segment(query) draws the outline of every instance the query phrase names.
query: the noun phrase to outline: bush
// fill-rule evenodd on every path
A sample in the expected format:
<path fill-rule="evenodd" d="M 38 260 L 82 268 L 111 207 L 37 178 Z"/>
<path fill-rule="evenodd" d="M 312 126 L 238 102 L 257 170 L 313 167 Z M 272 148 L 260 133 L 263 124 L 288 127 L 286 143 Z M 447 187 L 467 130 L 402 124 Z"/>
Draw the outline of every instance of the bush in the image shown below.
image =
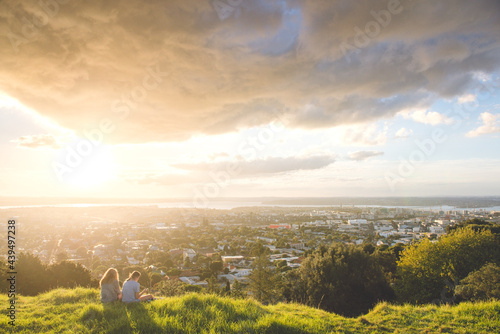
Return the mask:
<path fill-rule="evenodd" d="M 456 290 L 457 294 L 461 299 L 469 301 L 484 301 L 492 299 L 500 299 L 500 267 L 494 263 L 488 263 L 478 270 L 469 274 L 466 278 L 462 280 Z"/>
<path fill-rule="evenodd" d="M 299 269 L 290 271 L 286 274 L 284 295 L 288 300 L 302 303 L 347 316 L 356 316 L 368 312 L 379 300 L 390 300 L 395 296 L 388 284 L 380 267 L 373 258 L 360 247 L 351 245 L 333 244 L 328 250 L 322 247 L 316 251 L 304 261 Z"/>
<path fill-rule="evenodd" d="M 90 271 L 84 267 L 80 264 L 64 261 L 59 263 L 51 265 L 47 268 L 47 273 L 50 283 L 50 288 L 52 289 L 60 287 L 71 288 L 79 286 L 85 287 L 89 287 L 98 285 L 97 281 L 92 279 Z"/>
<path fill-rule="evenodd" d="M 396 283 L 396 290 L 399 301 L 420 304 L 441 300 L 447 301 L 449 296 L 453 296 L 454 284 L 467 276 L 471 272 L 480 268 L 488 262 L 498 262 L 500 252 L 494 237 L 489 230 L 477 232 L 470 228 L 460 229 L 449 235 L 443 236 L 439 241 L 434 243 L 426 240 L 407 248 L 403 253 L 398 265 L 397 271 L 398 279 Z"/>
<path fill-rule="evenodd" d="M 18 276 L 20 279 L 16 282 L 17 286 L 16 286 L 18 294 L 33 296 L 49 290 L 50 285 L 49 278 L 47 274 L 47 266 L 41 262 L 41 260 L 36 256 L 30 253 L 20 253 L 18 257 L 16 267 Z"/>
<path fill-rule="evenodd" d="M 155 285 L 155 289 L 157 289 L 162 296 L 170 297 L 173 296 L 178 296 L 182 295 L 186 293 L 186 285 L 185 284 L 178 280 L 163 280 Z"/>
<path fill-rule="evenodd" d="M 98 282 L 91 278 L 90 271 L 80 264 L 65 261 L 48 266 L 42 262 L 38 257 L 30 253 L 21 252 L 18 257 L 16 266 L 18 278 L 21 278 L 16 281 L 16 290 L 20 295 L 34 296 L 40 293 L 48 291 L 52 289 L 63 287 L 70 288 L 78 286 L 86 287 L 97 286 Z M 2 267 L 0 262 L 0 278 L 6 282 L 7 274 L 6 267 Z M 0 285 L 1 292 L 6 292 L 6 284 Z"/>

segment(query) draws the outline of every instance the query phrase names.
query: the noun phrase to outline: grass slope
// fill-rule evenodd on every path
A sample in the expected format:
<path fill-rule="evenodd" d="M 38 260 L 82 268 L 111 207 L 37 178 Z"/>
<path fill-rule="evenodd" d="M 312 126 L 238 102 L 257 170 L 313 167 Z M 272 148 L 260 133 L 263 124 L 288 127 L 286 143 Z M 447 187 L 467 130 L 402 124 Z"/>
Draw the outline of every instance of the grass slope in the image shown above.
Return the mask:
<path fill-rule="evenodd" d="M 8 325 L 7 310 L 8 300 L 6 294 L 0 296 L 0 321 L 0 333 L 173 333 L 422 333 L 500 333 L 500 302 L 466 303 L 451 307 L 445 306 L 395 306 L 384 303 L 378 305 L 369 314 L 356 318 L 347 318 L 297 304 L 283 304 L 264 306 L 252 300 L 237 300 L 208 295 L 194 294 L 160 300 L 149 303 L 126 305 L 119 303 L 104 305 L 99 302 L 99 291 L 95 289 L 75 288 L 77 289 L 59 289 L 34 297 L 19 297 L 15 328 Z"/>

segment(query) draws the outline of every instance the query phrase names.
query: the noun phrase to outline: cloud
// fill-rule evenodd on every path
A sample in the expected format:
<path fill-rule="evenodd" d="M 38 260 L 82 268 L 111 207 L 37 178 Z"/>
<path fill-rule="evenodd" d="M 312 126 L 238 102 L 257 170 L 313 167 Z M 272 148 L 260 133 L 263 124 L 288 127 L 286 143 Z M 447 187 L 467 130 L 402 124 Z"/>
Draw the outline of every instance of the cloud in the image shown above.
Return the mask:
<path fill-rule="evenodd" d="M 395 135 L 396 138 L 406 138 L 410 137 L 413 133 L 413 130 L 404 128 L 402 128 L 398 130 Z"/>
<path fill-rule="evenodd" d="M 179 164 L 172 166 L 183 170 L 208 172 L 209 171 L 225 171 L 229 169 L 238 171 L 234 174 L 243 177 L 273 174 L 303 170 L 312 170 L 325 167 L 335 162 L 335 158 L 330 155 L 317 155 L 306 157 L 269 157 L 252 160 L 223 161 L 214 163 L 210 163 L 204 162 L 192 164 Z"/>
<path fill-rule="evenodd" d="M 438 98 L 462 96 L 480 83 L 475 73 L 496 71 L 500 65 L 500 4 L 497 0 L 459 1 L 451 9 L 446 0 L 401 1 L 401 10 L 390 16 L 390 21 L 381 25 L 373 14 L 387 11 L 387 0 L 338 1 L 324 0 L 244 1 L 229 18 L 222 21 L 210 1 L 181 0 L 161 1 L 120 0 L 104 3 L 99 0 L 56 2 L 54 8 L 41 7 L 38 0 L 4 0 L 0 4 L 0 50 L 3 65 L 0 69 L 0 90 L 52 121 L 80 135 L 86 130 L 96 129 L 102 120 L 109 119 L 115 128 L 105 136 L 108 143 L 134 143 L 179 141 L 202 134 L 221 134 L 270 123 L 282 116 L 288 119 L 287 127 L 312 129 L 371 122 L 391 118 L 403 110 L 429 108 Z M 369 36 L 366 43 L 355 45 L 357 30 L 363 31 L 371 25 L 378 25 L 378 32 Z M 343 42 L 355 46 L 348 53 L 340 47 Z M 432 114 L 425 117 L 427 121 L 436 122 Z"/>
<path fill-rule="evenodd" d="M 476 95 L 472 94 L 465 94 L 461 96 L 459 96 L 458 101 L 461 105 L 462 104 L 470 102 L 475 102 L 476 100 Z"/>
<path fill-rule="evenodd" d="M 469 131 L 466 135 L 468 137 L 475 137 L 488 134 L 495 133 L 500 133 L 500 114 L 492 114 L 488 112 L 483 112 L 485 113 L 481 113 L 480 118 L 483 124 L 479 127 L 473 130 Z"/>
<path fill-rule="evenodd" d="M 215 183 L 237 182 L 245 180 L 253 180 L 250 182 L 255 182 L 254 177 L 273 177 L 286 175 L 293 172 L 317 170 L 326 167 L 335 162 L 335 158 L 330 155 L 318 155 L 306 157 L 270 157 L 248 161 L 242 160 L 230 160 L 214 162 L 204 162 L 184 164 L 176 164 L 171 167 L 177 168 L 177 173 L 172 172 L 166 173 L 130 173 L 126 175 L 122 175 L 122 178 L 130 182 L 138 184 L 153 184 L 165 186 L 176 186 L 188 184 Z"/>
<path fill-rule="evenodd" d="M 208 158 L 212 161 L 217 160 L 223 158 L 228 158 L 230 155 L 228 153 L 224 152 L 217 152 L 209 154 Z"/>
<path fill-rule="evenodd" d="M 58 149 L 62 147 L 54 135 L 47 134 L 40 134 L 42 135 L 23 136 L 11 141 L 17 143 L 17 147 L 22 147 L 35 149 L 42 148 Z"/>
<path fill-rule="evenodd" d="M 375 146 L 384 145 L 387 140 L 387 126 L 380 130 L 376 123 L 371 125 L 349 127 L 343 131 L 342 135 L 342 140 L 346 145 L 359 146 Z"/>
<path fill-rule="evenodd" d="M 411 119 L 416 122 L 433 125 L 444 124 L 451 124 L 454 120 L 444 115 L 434 111 L 429 111 L 422 109 L 411 111 L 404 111 L 400 113 L 404 118 Z"/>
<path fill-rule="evenodd" d="M 121 178 L 129 182 L 141 185 L 145 185 L 149 184 L 165 186 L 178 186 L 186 184 L 202 183 L 207 181 L 207 177 L 200 174 L 185 174 L 151 173 L 137 173 L 135 174 L 125 175 L 121 175 Z"/>
<path fill-rule="evenodd" d="M 348 154 L 349 160 L 362 161 L 372 157 L 383 155 L 384 153 L 380 151 L 357 151 L 355 152 L 351 152 Z"/>

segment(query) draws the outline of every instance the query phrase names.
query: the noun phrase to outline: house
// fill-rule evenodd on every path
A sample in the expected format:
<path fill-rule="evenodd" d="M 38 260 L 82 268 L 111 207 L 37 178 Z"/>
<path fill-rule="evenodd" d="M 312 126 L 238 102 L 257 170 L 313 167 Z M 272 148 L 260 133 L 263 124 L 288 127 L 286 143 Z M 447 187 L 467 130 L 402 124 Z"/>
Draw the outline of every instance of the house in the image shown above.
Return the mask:
<path fill-rule="evenodd" d="M 192 249 L 184 249 L 183 254 L 183 259 L 189 258 L 189 259 L 191 262 L 196 255 L 196 252 Z"/>
<path fill-rule="evenodd" d="M 105 245 L 101 244 L 94 246 L 94 255 L 98 256 L 102 256 L 107 253 L 108 249 L 109 248 Z"/>
<path fill-rule="evenodd" d="M 429 227 L 429 231 L 432 233 L 437 234 L 444 234 L 445 232 L 445 231 L 442 226 L 439 226 L 433 225 Z"/>
<path fill-rule="evenodd" d="M 231 274 L 223 274 L 221 275 L 217 275 L 217 278 L 219 281 L 223 279 L 224 278 L 225 278 L 231 283 L 229 284 L 233 284 L 237 278 L 237 277 Z"/>
<path fill-rule="evenodd" d="M 131 265 L 137 265 L 141 262 L 137 260 L 133 257 L 131 257 L 127 256 L 128 263 Z"/>
<path fill-rule="evenodd" d="M 348 225 L 350 225 L 360 227 L 367 227 L 369 223 L 368 222 L 366 219 L 349 219 L 348 221 Z"/>
<path fill-rule="evenodd" d="M 182 276 L 184 277 L 178 277 L 180 278 L 178 279 L 187 284 L 193 285 L 197 284 L 200 280 L 200 277 L 198 276 L 192 276 L 188 277 Z"/>
<path fill-rule="evenodd" d="M 305 248 L 305 243 L 301 242 L 296 242 L 298 243 L 291 243 L 289 244 L 290 248 L 298 249 L 301 250 Z"/>
<path fill-rule="evenodd" d="M 269 228 L 274 229 L 290 229 L 290 225 L 286 225 L 282 224 L 283 225 L 269 225 Z"/>
<path fill-rule="evenodd" d="M 261 237 L 257 237 L 257 239 L 262 240 L 268 243 L 271 243 L 276 242 L 276 239 L 274 238 Z"/>
<path fill-rule="evenodd" d="M 221 256 L 223 263 L 237 263 L 244 259 L 244 257 L 242 256 Z"/>
<path fill-rule="evenodd" d="M 252 271 L 253 270 L 249 268 L 246 268 L 242 269 L 236 269 L 231 272 L 235 277 L 239 278 L 246 277 L 250 275 Z"/>
<path fill-rule="evenodd" d="M 183 255 L 183 250 L 181 249 L 173 249 L 169 251 L 170 255 L 172 258 L 179 257 Z"/>

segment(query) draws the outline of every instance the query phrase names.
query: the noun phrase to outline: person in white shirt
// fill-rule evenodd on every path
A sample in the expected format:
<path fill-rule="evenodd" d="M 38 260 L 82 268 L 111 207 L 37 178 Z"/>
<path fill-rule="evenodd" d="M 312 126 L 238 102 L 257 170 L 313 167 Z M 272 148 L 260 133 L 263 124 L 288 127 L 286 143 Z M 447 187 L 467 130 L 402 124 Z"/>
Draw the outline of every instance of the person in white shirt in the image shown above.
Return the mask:
<path fill-rule="evenodd" d="M 141 275 L 141 273 L 135 270 L 124 283 L 122 289 L 122 301 L 126 303 L 146 301 L 154 298 L 151 294 L 143 295 L 149 290 L 146 288 L 140 293 L 140 285 L 138 281 Z"/>

